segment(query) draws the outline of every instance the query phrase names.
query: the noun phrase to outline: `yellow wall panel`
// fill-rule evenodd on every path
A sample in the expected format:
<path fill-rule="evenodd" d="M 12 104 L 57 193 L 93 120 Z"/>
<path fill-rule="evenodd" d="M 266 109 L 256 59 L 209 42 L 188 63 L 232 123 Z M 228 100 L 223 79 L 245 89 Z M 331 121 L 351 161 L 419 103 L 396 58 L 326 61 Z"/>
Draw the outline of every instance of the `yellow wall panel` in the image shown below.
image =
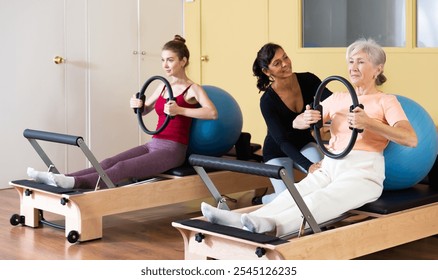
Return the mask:
<path fill-rule="evenodd" d="M 237 57 L 221 56 L 223 68 L 218 70 L 226 74 L 230 66 L 238 75 L 228 75 L 225 81 L 221 77 L 209 78 L 209 85 L 218 82 L 217 86 L 230 90 L 238 101 L 244 112 L 244 130 L 253 134 L 253 142 L 263 143 L 266 127 L 262 124 L 263 120 L 258 109 L 258 97 L 254 78 L 249 70 L 249 56 L 255 58 L 254 50 L 259 48 L 268 41 L 277 43 L 283 46 L 292 59 L 294 72 L 308 71 L 314 73 L 323 79 L 331 75 L 340 75 L 348 78 L 345 56 L 345 48 L 330 48 L 306 49 L 300 48 L 301 40 L 301 18 L 300 11 L 301 5 L 299 0 L 267 0 L 266 8 L 267 20 L 262 19 L 258 22 L 266 25 L 266 42 L 261 42 L 259 38 L 254 40 L 250 37 L 244 37 L 248 34 L 253 34 L 255 28 L 260 29 L 259 25 L 252 30 L 247 26 L 248 30 L 241 34 L 244 43 L 233 45 L 237 52 L 246 52 L 250 55 L 241 60 Z M 413 47 L 415 35 L 413 26 L 414 22 L 412 1 L 407 1 L 407 48 L 385 48 L 387 55 L 387 63 L 385 71 L 388 80 L 381 89 L 385 92 L 399 94 L 410 98 L 422 105 L 429 113 L 437 124 L 438 122 L 438 90 L 436 85 L 437 81 L 438 49 L 417 49 Z M 238 30 L 246 22 L 253 20 L 255 14 L 262 13 L 261 11 L 253 12 L 253 4 L 244 7 L 232 3 L 240 2 L 235 0 L 225 5 L 228 1 L 220 1 L 224 7 L 235 10 L 240 9 L 239 17 L 227 17 L 227 29 L 234 25 Z M 189 43 L 201 45 L 199 32 L 198 19 L 186 11 L 194 10 L 194 7 L 210 0 L 197 0 L 185 4 L 186 14 L 191 16 L 185 18 L 186 26 L 186 37 L 200 39 Z M 229 29 L 213 34 L 217 37 L 225 36 Z M 195 74 L 201 68 L 200 64 L 192 63 Z M 222 26 L 223 22 L 218 20 L 208 23 Z M 335 84 L 329 86 L 334 89 L 343 88 Z M 246 102 L 248 98 L 252 99 L 251 103 Z M 225 44 L 233 44 L 224 40 Z"/>

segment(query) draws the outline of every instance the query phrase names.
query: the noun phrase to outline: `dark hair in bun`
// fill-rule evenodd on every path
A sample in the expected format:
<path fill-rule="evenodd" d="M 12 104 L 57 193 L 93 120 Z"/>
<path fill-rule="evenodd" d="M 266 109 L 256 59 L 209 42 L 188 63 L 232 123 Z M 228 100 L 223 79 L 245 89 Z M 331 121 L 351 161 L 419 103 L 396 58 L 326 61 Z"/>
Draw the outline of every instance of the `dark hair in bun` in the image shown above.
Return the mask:
<path fill-rule="evenodd" d="M 162 50 L 169 50 L 177 54 L 178 58 L 181 60 L 185 57 L 187 60 L 186 67 L 189 63 L 189 61 L 190 53 L 185 43 L 186 41 L 183 37 L 179 35 L 175 35 L 173 40 L 172 40 L 168 42 L 163 46 Z"/>

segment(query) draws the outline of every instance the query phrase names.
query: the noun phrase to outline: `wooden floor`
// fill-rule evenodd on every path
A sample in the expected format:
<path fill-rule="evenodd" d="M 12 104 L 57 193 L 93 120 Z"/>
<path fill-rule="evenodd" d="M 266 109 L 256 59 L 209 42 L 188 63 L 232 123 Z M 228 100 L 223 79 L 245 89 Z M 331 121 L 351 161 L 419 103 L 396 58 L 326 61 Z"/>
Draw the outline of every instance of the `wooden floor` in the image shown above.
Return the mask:
<path fill-rule="evenodd" d="M 70 244 L 64 236 L 64 231 L 48 226 L 43 226 L 35 229 L 21 226 L 11 226 L 10 221 L 11 215 L 19 213 L 19 198 L 15 189 L 1 189 L 0 194 L 0 260 L 52 260 L 56 259 L 79 260 L 182 260 L 184 255 L 182 238 L 178 231 L 170 225 L 172 221 L 200 216 L 199 207 L 199 201 L 132 212 L 104 217 L 103 224 L 103 239 L 74 244 Z M 434 236 L 363 257 L 360 259 L 385 260 L 438 260 L 438 237 Z M 63 217 L 48 213 L 44 213 L 45 220 L 63 224 Z M 251 200 L 250 193 L 240 194 L 239 204 L 244 205 Z"/>

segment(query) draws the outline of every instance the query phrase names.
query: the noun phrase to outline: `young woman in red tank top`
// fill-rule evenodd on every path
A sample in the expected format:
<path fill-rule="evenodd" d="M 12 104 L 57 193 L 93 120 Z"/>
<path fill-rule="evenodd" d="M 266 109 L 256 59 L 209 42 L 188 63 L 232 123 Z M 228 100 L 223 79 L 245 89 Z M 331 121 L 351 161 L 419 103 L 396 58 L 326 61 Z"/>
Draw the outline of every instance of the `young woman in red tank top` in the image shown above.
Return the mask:
<path fill-rule="evenodd" d="M 163 131 L 153 136 L 151 140 L 143 145 L 131 149 L 102 161 L 101 165 L 111 180 L 116 184 L 128 179 L 141 179 L 151 177 L 183 164 L 185 160 L 189 139 L 192 118 L 207 119 L 217 119 L 217 110 L 202 87 L 189 79 L 185 70 L 189 62 L 189 51 L 185 43 L 185 39 L 177 34 L 174 39 L 166 43 L 162 49 L 162 66 L 170 82 L 174 95 L 174 100 L 167 101 L 168 95 L 168 90 L 162 82 L 144 103 L 134 95 L 130 101 L 130 108 L 144 108 L 144 115 L 155 109 L 158 116 L 158 128 L 163 123 L 167 114 L 174 117 Z M 28 175 L 39 182 L 64 188 L 94 188 L 98 180 L 98 175 L 93 167 L 69 174 L 54 174 L 50 172 L 40 172 L 28 167 Z M 105 187 L 103 181 L 101 187 Z"/>

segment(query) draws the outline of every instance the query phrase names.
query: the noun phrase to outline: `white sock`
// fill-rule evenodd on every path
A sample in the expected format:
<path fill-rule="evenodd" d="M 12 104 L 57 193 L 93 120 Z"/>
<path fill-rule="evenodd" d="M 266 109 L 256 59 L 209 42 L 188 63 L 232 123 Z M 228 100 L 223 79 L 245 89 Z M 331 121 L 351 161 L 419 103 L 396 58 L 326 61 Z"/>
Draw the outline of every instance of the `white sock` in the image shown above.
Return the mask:
<path fill-rule="evenodd" d="M 67 189 L 72 189 L 74 186 L 75 181 L 74 177 L 66 176 L 63 174 L 57 174 L 51 173 L 50 172 L 49 177 L 52 177 L 52 179 L 56 184 L 59 187 Z"/>
<path fill-rule="evenodd" d="M 30 167 L 28 167 L 27 172 L 28 176 L 35 180 L 36 182 L 45 184 L 53 186 L 56 186 L 56 184 L 52 177 L 49 175 L 52 173 L 48 172 L 45 172 L 37 171 L 34 169 Z"/>
<path fill-rule="evenodd" d="M 248 214 L 242 214 L 241 218 L 241 222 L 245 228 L 252 232 L 259 233 L 266 233 L 275 230 L 276 226 L 275 220 L 271 218 L 263 217 L 259 217 L 254 215 Z"/>
<path fill-rule="evenodd" d="M 227 210 L 219 209 L 208 204 L 202 201 L 201 205 L 201 209 L 202 213 L 207 219 L 209 221 L 212 223 L 239 228 L 242 228 L 241 217 L 242 214 L 240 213 L 235 212 Z"/>

